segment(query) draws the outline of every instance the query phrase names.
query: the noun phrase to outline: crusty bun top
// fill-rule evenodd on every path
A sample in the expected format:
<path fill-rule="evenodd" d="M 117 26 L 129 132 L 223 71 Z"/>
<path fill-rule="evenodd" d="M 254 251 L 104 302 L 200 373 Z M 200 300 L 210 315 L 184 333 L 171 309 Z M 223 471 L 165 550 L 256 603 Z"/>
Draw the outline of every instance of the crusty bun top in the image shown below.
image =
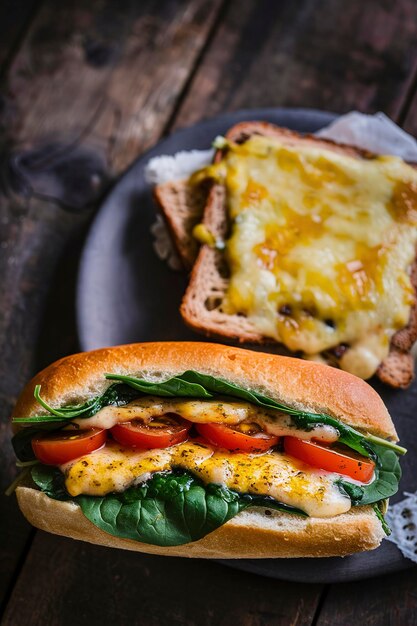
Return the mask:
<path fill-rule="evenodd" d="M 397 435 L 388 411 L 378 394 L 364 381 L 346 372 L 318 363 L 204 342 L 156 342 L 125 345 L 72 355 L 55 362 L 35 376 L 27 385 L 19 398 L 13 413 L 14 418 L 46 413 L 33 396 L 35 385 L 42 385 L 41 396 L 51 405 L 55 407 L 83 402 L 103 392 L 112 383 L 104 378 L 105 373 L 127 374 L 152 380 L 163 380 L 190 370 L 219 377 L 241 386 L 261 393 L 288 406 L 312 412 L 325 413 L 361 430 L 397 441 Z"/>

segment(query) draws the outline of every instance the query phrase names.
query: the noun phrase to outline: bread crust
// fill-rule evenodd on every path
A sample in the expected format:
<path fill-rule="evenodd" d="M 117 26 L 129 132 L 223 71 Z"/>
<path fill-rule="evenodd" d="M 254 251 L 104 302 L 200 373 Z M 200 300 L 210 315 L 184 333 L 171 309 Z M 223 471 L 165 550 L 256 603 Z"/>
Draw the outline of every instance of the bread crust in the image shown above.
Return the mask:
<path fill-rule="evenodd" d="M 218 269 L 223 262 L 222 253 L 203 244 L 191 273 L 190 281 L 182 302 L 180 310 L 185 322 L 195 330 L 208 336 L 220 336 L 239 341 L 263 344 L 277 343 L 273 338 L 267 337 L 258 332 L 247 318 L 225 314 L 215 308 L 207 312 L 204 304 L 211 299 L 221 302 L 227 288 L 227 279 L 223 279 Z M 381 381 L 395 388 L 408 388 L 414 377 L 414 362 L 409 352 L 417 338 L 417 252 L 416 259 L 410 269 L 411 282 L 414 289 L 414 301 L 411 307 L 408 325 L 393 335 L 388 356 L 382 361 L 376 373 Z M 376 154 L 345 144 L 340 144 L 328 139 L 317 138 L 311 135 L 305 135 L 265 122 L 241 122 L 230 129 L 225 137 L 231 141 L 242 143 L 255 134 L 282 139 L 288 145 L 295 146 L 300 143 L 329 149 L 335 152 L 361 159 L 374 159 Z M 203 222 L 217 239 L 226 239 L 228 228 L 226 207 L 226 194 L 223 186 L 215 183 L 209 192 Z M 218 162 L 222 159 L 222 151 L 217 151 L 213 161 Z M 338 358 L 332 358 L 332 362 L 337 364 Z M 233 324 L 229 323 L 233 316 Z"/>
<path fill-rule="evenodd" d="M 23 513 L 31 524 L 45 531 L 94 544 L 160 555 L 199 558 L 233 559 L 238 558 L 268 558 L 345 556 L 352 553 L 375 549 L 379 546 L 384 535 L 381 524 L 370 506 L 354 508 L 349 512 L 330 519 L 304 518 L 274 511 L 269 511 L 265 514 L 266 509 L 256 508 L 243 512 L 213 532 L 198 541 L 179 546 L 169 547 L 161 547 L 112 536 L 99 529 L 86 518 L 77 503 L 52 500 L 42 492 L 30 487 L 18 487 L 16 491 L 19 505 Z"/>
<path fill-rule="evenodd" d="M 42 397 L 51 405 L 55 407 L 83 402 L 103 392 L 112 383 L 104 378 L 106 373 L 128 374 L 155 380 L 164 380 L 189 369 L 226 379 L 231 382 L 264 394 L 288 406 L 308 411 L 325 413 L 365 432 L 397 440 L 396 431 L 386 407 L 377 393 L 364 381 L 346 372 L 319 363 L 205 342 L 157 342 L 131 344 L 72 355 L 55 362 L 35 376 L 26 386 L 19 398 L 13 412 L 12 417 L 31 416 L 45 412 L 33 396 L 35 385 L 41 385 Z"/>

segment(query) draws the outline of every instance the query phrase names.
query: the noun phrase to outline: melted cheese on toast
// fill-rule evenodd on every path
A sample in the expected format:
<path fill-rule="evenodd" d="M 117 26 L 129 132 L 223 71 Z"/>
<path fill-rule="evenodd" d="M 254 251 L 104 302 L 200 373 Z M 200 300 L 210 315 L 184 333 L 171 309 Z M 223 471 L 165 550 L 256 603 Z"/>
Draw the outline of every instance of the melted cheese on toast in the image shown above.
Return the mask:
<path fill-rule="evenodd" d="M 390 339 L 396 331 L 407 325 L 415 295 L 409 276 L 410 266 L 415 258 L 417 237 L 417 171 L 397 157 L 356 158 L 307 143 L 292 147 L 274 139 L 255 135 L 241 145 L 230 143 L 222 161 L 199 172 L 196 179 L 208 176 L 225 185 L 232 233 L 226 244 L 226 254 L 231 273 L 229 286 L 221 308 L 226 314 L 245 314 L 262 335 L 276 339 L 292 351 L 300 351 L 309 358 L 317 358 L 320 353 L 342 344 L 349 347 L 340 360 L 340 367 L 363 378 L 369 378 L 389 352 Z"/>

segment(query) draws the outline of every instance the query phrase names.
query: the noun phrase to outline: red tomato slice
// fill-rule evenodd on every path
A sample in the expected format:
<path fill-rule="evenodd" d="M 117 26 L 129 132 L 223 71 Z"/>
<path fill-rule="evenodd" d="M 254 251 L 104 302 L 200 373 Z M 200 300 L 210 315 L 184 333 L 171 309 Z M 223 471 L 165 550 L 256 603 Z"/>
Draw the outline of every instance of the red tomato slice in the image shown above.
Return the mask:
<path fill-rule="evenodd" d="M 128 422 L 115 425 L 111 430 L 112 435 L 116 441 L 123 445 L 131 447 L 137 447 L 145 449 L 162 448 L 166 448 L 182 442 L 186 440 L 188 436 L 188 432 L 191 427 L 191 423 L 174 414 L 167 414 L 153 418 L 150 422 L 146 423 L 138 419 Z"/>
<path fill-rule="evenodd" d="M 226 425 L 214 423 L 209 423 L 205 424 L 197 424 L 196 427 L 199 433 L 212 444 L 232 451 L 253 452 L 265 452 L 278 443 L 279 437 L 268 434 L 262 431 L 257 424 L 249 424 L 245 423 L 231 427 Z"/>
<path fill-rule="evenodd" d="M 303 440 L 293 437 L 284 437 L 284 448 L 286 453 L 297 458 L 310 465 L 331 472 L 342 474 L 364 483 L 369 482 L 372 478 L 375 466 L 373 462 L 366 458 L 358 455 L 355 458 L 352 450 L 352 456 L 311 441 Z"/>
<path fill-rule="evenodd" d="M 32 439 L 32 448 L 35 455 L 42 463 L 49 465 L 60 465 L 90 453 L 100 448 L 105 444 L 107 436 L 106 431 L 102 429 L 93 428 L 83 431 L 70 429 L 68 430 L 62 430 L 57 433 L 39 436 Z"/>

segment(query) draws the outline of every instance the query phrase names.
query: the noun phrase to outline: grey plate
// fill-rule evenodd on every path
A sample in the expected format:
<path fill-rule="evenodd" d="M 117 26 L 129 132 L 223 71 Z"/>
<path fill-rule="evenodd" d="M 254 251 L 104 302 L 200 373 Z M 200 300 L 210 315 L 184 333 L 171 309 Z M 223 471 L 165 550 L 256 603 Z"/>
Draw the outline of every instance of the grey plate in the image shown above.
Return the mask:
<path fill-rule="evenodd" d="M 144 179 L 144 167 L 151 157 L 166 154 L 174 154 L 180 150 L 207 149 L 216 135 L 222 134 L 236 122 L 248 120 L 265 120 L 302 132 L 313 132 L 326 125 L 335 118 L 335 114 L 305 109 L 258 109 L 227 114 L 174 133 L 136 161 L 118 182 L 104 202 L 94 221 L 82 256 L 78 283 L 77 314 L 80 343 L 83 350 L 138 341 L 167 340 L 197 340 L 202 338 L 185 327 L 177 310 L 186 285 L 186 275 L 169 270 L 155 255 L 149 230 L 156 217 L 150 190 Z M 234 567 L 276 578 L 304 582 L 345 582 L 402 570 L 411 565 L 390 542 L 384 541 L 380 548 L 370 553 L 341 558 L 282 560 L 242 560 L 224 562 Z M 401 485 L 402 491 L 413 491 L 416 487 L 412 471 L 417 452 L 417 437 L 415 425 L 417 382 L 407 392 L 389 390 L 376 382 L 375 386 L 387 404 L 395 420 L 402 442 L 410 451 L 403 461 L 404 476 Z"/>

